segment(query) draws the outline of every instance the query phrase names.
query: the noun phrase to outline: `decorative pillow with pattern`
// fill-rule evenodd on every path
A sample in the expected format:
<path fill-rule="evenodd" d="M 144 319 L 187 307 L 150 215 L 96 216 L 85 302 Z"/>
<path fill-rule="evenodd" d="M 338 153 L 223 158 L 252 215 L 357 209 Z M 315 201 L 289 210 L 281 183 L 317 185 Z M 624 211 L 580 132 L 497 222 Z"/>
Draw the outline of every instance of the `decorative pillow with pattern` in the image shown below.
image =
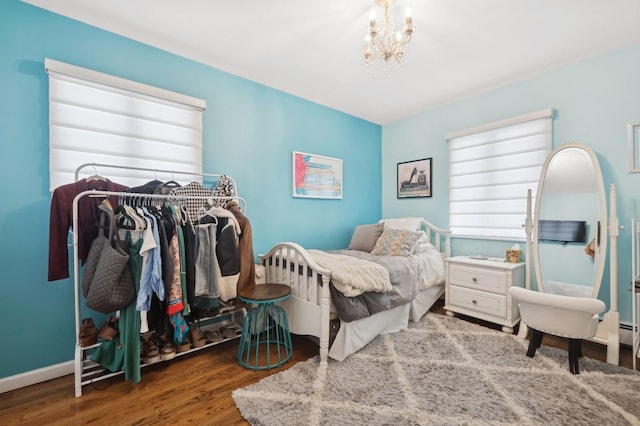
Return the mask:
<path fill-rule="evenodd" d="M 371 254 L 376 255 L 404 256 L 408 256 L 417 242 L 425 234 L 421 231 L 413 231 L 401 229 L 385 228 L 385 229 L 381 236 L 379 237 Z"/>

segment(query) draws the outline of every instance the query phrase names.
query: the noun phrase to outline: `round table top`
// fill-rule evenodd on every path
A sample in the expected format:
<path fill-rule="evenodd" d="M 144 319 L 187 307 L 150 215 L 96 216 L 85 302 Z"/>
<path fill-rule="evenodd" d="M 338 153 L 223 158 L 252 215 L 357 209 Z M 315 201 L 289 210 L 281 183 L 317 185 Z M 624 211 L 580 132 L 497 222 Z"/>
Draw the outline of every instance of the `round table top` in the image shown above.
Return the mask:
<path fill-rule="evenodd" d="M 288 285 L 280 284 L 267 283 L 265 284 L 256 284 L 253 289 L 244 289 L 240 291 L 239 297 L 251 301 L 277 301 L 287 297 L 291 294 L 291 289 Z"/>

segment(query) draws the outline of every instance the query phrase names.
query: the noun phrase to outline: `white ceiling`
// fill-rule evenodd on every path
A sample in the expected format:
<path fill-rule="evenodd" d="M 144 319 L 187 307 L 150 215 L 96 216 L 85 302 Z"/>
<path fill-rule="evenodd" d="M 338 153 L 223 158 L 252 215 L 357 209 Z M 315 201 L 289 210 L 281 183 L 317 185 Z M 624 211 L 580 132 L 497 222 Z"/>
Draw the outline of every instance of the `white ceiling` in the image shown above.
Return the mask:
<path fill-rule="evenodd" d="M 640 42 L 640 0 L 398 0 L 391 10 L 399 28 L 407 5 L 412 9 L 416 30 L 403 69 L 395 69 L 392 76 L 373 75 L 363 64 L 362 54 L 369 13 L 374 6 L 374 0 L 122 0 L 97 1 L 76 0 L 22 0 L 40 7 L 332 108 L 383 125 L 583 59 Z M 383 11 L 376 6 L 378 18 Z"/>

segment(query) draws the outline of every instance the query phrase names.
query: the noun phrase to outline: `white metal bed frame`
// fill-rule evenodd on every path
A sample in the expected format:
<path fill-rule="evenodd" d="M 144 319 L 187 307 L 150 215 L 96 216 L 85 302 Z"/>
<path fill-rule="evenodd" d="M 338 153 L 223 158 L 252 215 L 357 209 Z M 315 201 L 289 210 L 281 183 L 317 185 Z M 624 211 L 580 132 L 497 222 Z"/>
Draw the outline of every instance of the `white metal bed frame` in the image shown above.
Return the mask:
<path fill-rule="evenodd" d="M 292 287 L 292 296 L 281 304 L 287 312 L 291 332 L 295 334 L 313 336 L 319 339 L 319 356 L 321 365 L 327 365 L 329 355 L 333 359 L 341 360 L 360 349 L 379 334 L 394 332 L 406 328 L 409 320 L 418 321 L 444 292 L 444 283 L 420 292 L 413 301 L 386 311 L 380 312 L 369 317 L 350 322 L 341 321 L 340 330 L 331 348 L 329 346 L 331 311 L 331 298 L 329 284 L 331 277 L 331 270 L 318 265 L 304 248 L 295 242 L 282 242 L 275 245 L 265 254 L 258 256 L 265 269 L 266 282 L 285 284 Z M 431 242 L 445 259 L 451 256 L 451 231 L 440 228 L 423 219 L 421 226 Z"/>

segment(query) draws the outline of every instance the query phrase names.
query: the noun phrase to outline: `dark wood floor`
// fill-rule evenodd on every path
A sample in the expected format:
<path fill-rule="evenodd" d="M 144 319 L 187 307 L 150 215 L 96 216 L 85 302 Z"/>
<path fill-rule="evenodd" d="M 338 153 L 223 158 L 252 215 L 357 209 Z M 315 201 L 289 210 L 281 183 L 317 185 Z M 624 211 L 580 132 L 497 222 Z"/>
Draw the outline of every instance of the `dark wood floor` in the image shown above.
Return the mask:
<path fill-rule="evenodd" d="M 293 359 L 280 368 L 264 371 L 252 371 L 239 366 L 236 359 L 237 341 L 229 341 L 169 362 L 160 363 L 143 369 L 141 382 L 133 385 L 120 376 L 85 386 L 82 397 L 74 398 L 74 376 L 66 376 L 6 393 L 0 394 L 0 425 L 31 425 L 116 424 L 121 425 L 174 424 L 247 425 L 236 408 L 231 397 L 231 391 L 256 382 L 267 376 L 291 367 L 298 361 L 305 360 L 317 354 L 317 345 L 305 338 L 293 336 L 294 354 Z M 583 346 L 583 355 L 604 361 L 606 357 L 606 350 L 604 346 L 586 341 Z M 621 365 L 632 368 L 631 351 L 627 346 L 621 350 Z M 546 335 L 542 345 L 566 348 L 566 342 Z M 431 311 L 443 314 L 442 304 L 438 303 Z M 467 318 L 463 318 L 496 329 L 500 327 Z"/>

